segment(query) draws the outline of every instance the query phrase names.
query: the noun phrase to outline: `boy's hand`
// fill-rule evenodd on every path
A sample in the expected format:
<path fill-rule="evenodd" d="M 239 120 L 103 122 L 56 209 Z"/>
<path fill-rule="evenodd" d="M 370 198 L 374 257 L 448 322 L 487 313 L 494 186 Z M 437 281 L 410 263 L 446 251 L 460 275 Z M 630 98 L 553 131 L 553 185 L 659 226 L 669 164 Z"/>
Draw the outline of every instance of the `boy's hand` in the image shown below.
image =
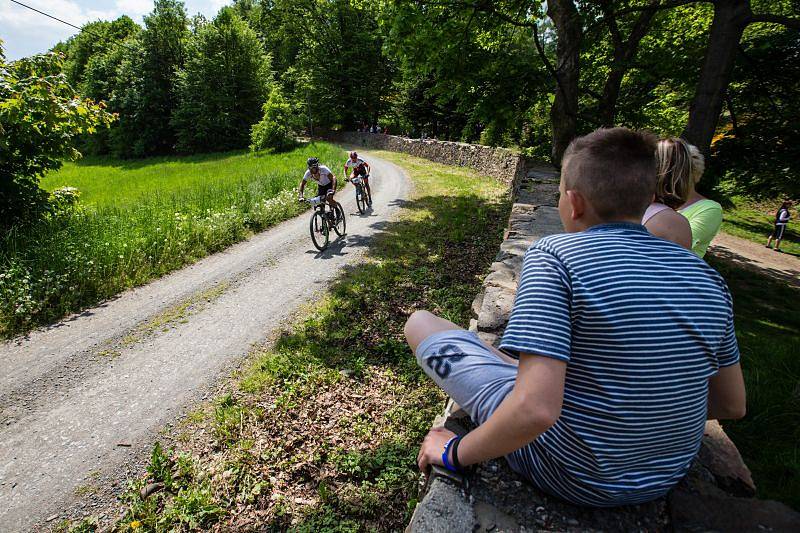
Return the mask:
<path fill-rule="evenodd" d="M 417 461 L 419 467 L 422 472 L 427 474 L 429 469 L 432 464 L 443 466 L 442 455 L 444 447 L 448 440 L 457 434 L 442 427 L 438 427 L 430 430 L 424 439 L 420 450 L 418 454 Z"/>

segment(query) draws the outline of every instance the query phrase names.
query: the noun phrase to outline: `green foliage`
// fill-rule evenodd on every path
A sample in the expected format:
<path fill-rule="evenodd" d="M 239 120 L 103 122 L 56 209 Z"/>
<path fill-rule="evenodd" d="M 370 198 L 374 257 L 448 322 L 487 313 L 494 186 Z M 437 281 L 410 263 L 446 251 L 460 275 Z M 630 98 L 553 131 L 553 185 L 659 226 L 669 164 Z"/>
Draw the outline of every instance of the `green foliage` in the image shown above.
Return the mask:
<path fill-rule="evenodd" d="M 262 108 L 263 116 L 261 120 L 252 127 L 250 136 L 251 140 L 250 149 L 254 151 L 265 150 L 282 151 L 288 149 L 296 143 L 295 138 L 296 132 L 299 128 L 299 120 L 291 105 L 283 95 L 279 88 L 273 88 Z"/>
<path fill-rule="evenodd" d="M 164 450 L 158 441 L 151 452 L 151 461 L 147 468 L 148 477 L 132 483 L 129 491 L 123 497 L 127 507 L 124 517 L 115 524 L 113 531 L 126 532 L 142 530 L 147 531 L 175 531 L 204 529 L 211 523 L 223 516 L 224 512 L 205 479 L 198 479 L 193 459 L 185 454 L 177 454 L 172 450 Z M 163 489 L 155 492 L 143 499 L 140 490 L 149 482 L 164 483 Z"/>
<path fill-rule="evenodd" d="M 75 138 L 84 133 L 93 133 L 97 127 L 109 124 L 113 118 L 102 106 L 80 98 L 68 83 L 62 69 L 62 57 L 55 53 L 34 56 L 7 64 L 0 47 L 0 234 L 17 224 L 30 222 L 47 209 L 47 195 L 39 189 L 39 180 L 46 172 L 59 169 L 65 159 L 77 159 L 81 155 L 73 146 Z"/>
<path fill-rule="evenodd" d="M 186 44 L 189 37 L 188 20 L 183 3 L 176 0 L 156 0 L 154 10 L 144 18 L 145 28 L 134 40 L 129 40 L 124 50 L 118 69 L 117 91 L 112 97 L 114 109 L 119 111 L 120 123 L 113 133 L 114 153 L 119 156 L 140 156 L 171 153 L 178 139 L 170 121 L 178 105 L 177 74 L 184 64 L 186 57 Z"/>
<path fill-rule="evenodd" d="M 101 56 L 118 43 L 138 33 L 140 27 L 129 17 L 124 15 L 112 22 L 100 21 L 91 22 L 83 26 L 80 32 L 69 39 L 60 47 L 59 51 L 67 55 L 68 59 L 64 67 L 68 80 L 73 87 L 80 87 L 84 81 L 90 61 L 97 56 Z M 88 91 L 81 91 L 88 96 L 94 98 L 100 97 Z"/>
<path fill-rule="evenodd" d="M 273 2 L 236 2 L 236 8 L 256 30 L 268 50 L 273 54 L 274 64 L 285 95 L 295 106 L 304 106 L 303 115 L 316 128 L 342 127 L 351 129 L 366 121 L 376 121 L 386 107 L 385 100 L 391 88 L 392 64 L 382 54 L 383 39 L 376 20 L 382 5 L 373 1 L 331 0 L 277 0 Z"/>
<path fill-rule="evenodd" d="M 147 472 L 154 481 L 164 483 L 165 488 L 168 490 L 172 489 L 173 485 L 172 471 L 173 463 L 166 451 L 162 447 L 158 440 L 154 445 L 152 450 L 150 463 L 147 468 Z"/>
<path fill-rule="evenodd" d="M 729 88 L 729 97 L 720 130 L 714 142 L 714 156 L 710 165 L 713 178 L 726 182 L 732 192 L 762 198 L 773 198 L 783 194 L 795 198 L 800 198 L 800 110 L 796 104 L 800 95 L 800 32 L 782 30 L 762 25 L 752 27 L 746 32 L 735 69 L 735 79 Z"/>
<path fill-rule="evenodd" d="M 221 151 L 246 147 L 248 143 L 250 127 L 256 121 L 265 99 L 270 78 L 270 63 L 255 32 L 230 8 L 223 8 L 212 23 L 200 23 L 189 41 L 186 52 L 187 58 L 185 65 L 178 75 L 178 87 L 180 102 L 172 121 L 177 133 L 177 151 L 189 153 Z"/>

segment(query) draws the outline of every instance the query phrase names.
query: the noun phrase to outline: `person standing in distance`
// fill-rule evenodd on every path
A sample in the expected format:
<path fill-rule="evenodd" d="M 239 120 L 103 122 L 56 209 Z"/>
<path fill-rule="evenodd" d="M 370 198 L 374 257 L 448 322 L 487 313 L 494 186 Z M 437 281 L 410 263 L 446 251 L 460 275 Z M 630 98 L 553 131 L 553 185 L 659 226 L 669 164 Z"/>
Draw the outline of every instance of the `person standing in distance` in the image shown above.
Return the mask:
<path fill-rule="evenodd" d="M 767 248 L 771 248 L 772 241 L 775 240 L 775 252 L 783 252 L 780 249 L 780 244 L 784 236 L 786 227 L 791 217 L 789 209 L 791 208 L 792 202 L 788 200 L 783 202 L 776 214 L 774 223 L 775 227 L 773 232 L 768 239 Z"/>

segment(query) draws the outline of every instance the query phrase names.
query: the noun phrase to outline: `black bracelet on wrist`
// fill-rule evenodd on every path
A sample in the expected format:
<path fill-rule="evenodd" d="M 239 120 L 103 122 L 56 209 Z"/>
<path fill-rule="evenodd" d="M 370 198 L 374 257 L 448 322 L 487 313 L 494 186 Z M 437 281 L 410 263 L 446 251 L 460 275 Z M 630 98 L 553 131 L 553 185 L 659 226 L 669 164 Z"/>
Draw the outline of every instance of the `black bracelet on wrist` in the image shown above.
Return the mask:
<path fill-rule="evenodd" d="M 454 467 L 459 471 L 463 470 L 457 455 L 458 447 L 460 442 L 462 438 L 460 435 L 453 443 L 452 448 L 452 462 Z"/>

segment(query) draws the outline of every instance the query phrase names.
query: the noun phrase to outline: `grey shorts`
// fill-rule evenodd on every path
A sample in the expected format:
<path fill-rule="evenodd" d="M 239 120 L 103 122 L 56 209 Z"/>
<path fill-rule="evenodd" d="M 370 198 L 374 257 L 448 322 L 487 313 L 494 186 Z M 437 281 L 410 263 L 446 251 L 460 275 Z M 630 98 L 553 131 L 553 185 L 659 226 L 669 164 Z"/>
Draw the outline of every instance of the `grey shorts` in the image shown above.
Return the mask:
<path fill-rule="evenodd" d="M 418 345 L 416 355 L 417 361 L 429 377 L 469 414 L 473 421 L 479 425 L 484 423 L 512 390 L 516 380 L 518 370 L 517 366 L 501 359 L 472 332 L 464 330 L 448 330 L 432 334 Z"/>

